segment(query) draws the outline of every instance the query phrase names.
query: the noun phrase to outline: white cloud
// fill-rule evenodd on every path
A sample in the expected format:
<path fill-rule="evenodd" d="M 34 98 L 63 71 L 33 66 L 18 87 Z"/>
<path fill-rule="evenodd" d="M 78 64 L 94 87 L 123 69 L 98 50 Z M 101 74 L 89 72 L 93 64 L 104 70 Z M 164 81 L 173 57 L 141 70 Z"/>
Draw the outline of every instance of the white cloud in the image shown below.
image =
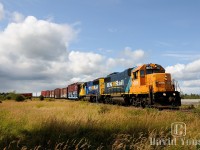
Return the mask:
<path fill-rule="evenodd" d="M 7 27 L 0 35 L 0 42 L 1 50 L 0 48 L 1 53 L 8 54 L 11 58 L 14 54 L 13 58 L 17 55 L 21 58 L 26 57 L 24 58 L 36 59 L 41 58 L 47 60 L 55 60 L 66 52 L 66 48 L 69 44 L 75 37 L 76 33 L 70 26 L 66 25 L 61 25 L 53 23 L 43 20 L 38 20 L 34 17 L 32 16 L 28 16 L 23 22 L 19 23 L 10 23 Z"/>
<path fill-rule="evenodd" d="M 109 58 L 108 61 L 108 66 L 113 67 L 119 67 L 128 68 L 133 67 L 143 62 L 144 58 L 145 58 L 145 54 L 144 50 L 141 49 L 133 50 L 129 47 L 125 47 L 124 50 L 121 51 L 120 56 L 121 57 L 115 58 Z"/>
<path fill-rule="evenodd" d="M 45 81 L 54 82 L 57 78 L 62 77 L 61 80 L 67 79 L 63 76 L 66 72 L 66 69 L 68 56 L 67 48 L 70 43 L 76 38 L 77 32 L 70 26 L 66 24 L 58 24 L 43 20 L 39 20 L 32 16 L 28 16 L 21 22 L 10 23 L 0 34 L 0 78 L 4 79 L 1 83 L 1 90 L 5 89 L 9 90 L 17 87 L 17 89 L 23 90 L 25 86 L 25 83 L 32 87 L 34 82 L 40 83 L 41 81 Z M 21 81 L 20 83 L 16 85 L 17 81 Z M 29 89 L 28 87 L 24 90 Z M 62 70 L 65 70 L 63 73 Z"/>
<path fill-rule="evenodd" d="M 172 73 L 173 77 L 179 80 L 192 80 L 199 79 L 200 77 L 200 60 L 195 60 L 197 61 L 194 61 L 185 65 L 183 64 L 177 64 L 173 66 L 170 66 L 166 67 L 166 71 L 170 73 Z"/>
<path fill-rule="evenodd" d="M 199 68 L 200 64 L 200 59 L 196 60 L 188 64 L 185 69 L 189 71 L 187 72 L 192 72 L 197 73 L 195 72 L 200 72 L 200 66 Z"/>
<path fill-rule="evenodd" d="M 101 72 L 103 64 L 104 64 L 104 60 L 105 60 L 104 56 L 101 55 L 96 53 L 88 52 L 71 51 L 69 54 L 69 65 L 68 65 L 70 70 L 76 74 L 91 74 L 95 72 Z"/>
<path fill-rule="evenodd" d="M 144 51 L 141 49 L 140 49 L 133 51 L 132 50 L 130 47 L 125 47 L 125 49 L 123 51 L 126 57 L 127 56 L 133 58 L 136 60 L 138 60 L 144 57 Z"/>
<path fill-rule="evenodd" d="M 200 87 L 200 79 L 195 80 L 183 81 L 183 85 L 187 87 Z M 200 89 L 199 88 L 199 90 L 200 90 Z"/>
<path fill-rule="evenodd" d="M 89 52 L 71 51 L 69 54 L 68 70 L 75 75 L 81 75 L 79 74 L 88 75 L 93 75 L 94 79 L 96 77 L 104 76 L 113 71 L 115 71 L 115 67 L 118 68 L 124 68 L 124 69 L 135 66 L 136 64 L 141 62 L 145 55 L 144 56 L 144 51 L 140 49 L 134 51 L 130 48 L 128 49 L 126 48 L 120 52 L 119 53 L 121 54 L 120 57 L 108 57 L 105 55 L 97 54 L 99 53 Z"/>
<path fill-rule="evenodd" d="M 170 66 L 166 67 L 166 72 L 168 72 L 172 74 L 174 78 L 179 79 L 185 78 L 184 77 L 184 73 L 183 73 L 185 69 L 185 65 L 183 64 L 177 64 L 173 66 Z"/>
<path fill-rule="evenodd" d="M 0 19 L 1 21 L 4 17 L 4 7 L 0 2 Z"/>
<path fill-rule="evenodd" d="M 171 73 L 173 78 L 179 81 L 181 89 L 182 89 L 184 93 L 193 93 L 191 92 L 199 93 L 200 88 L 200 59 L 199 59 L 185 65 L 186 64 L 177 64 L 173 66 L 170 66 L 166 67 L 166 72 L 167 72 Z"/>

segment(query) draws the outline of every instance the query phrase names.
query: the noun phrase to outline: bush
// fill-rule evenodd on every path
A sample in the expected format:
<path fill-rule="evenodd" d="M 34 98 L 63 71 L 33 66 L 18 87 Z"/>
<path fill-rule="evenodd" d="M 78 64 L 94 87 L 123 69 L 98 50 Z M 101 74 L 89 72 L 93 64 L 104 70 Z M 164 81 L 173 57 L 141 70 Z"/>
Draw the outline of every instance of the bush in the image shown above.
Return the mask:
<path fill-rule="evenodd" d="M 8 95 L 4 98 L 7 100 L 11 100 L 13 98 L 9 95 Z"/>
<path fill-rule="evenodd" d="M 40 95 L 39 98 L 42 102 L 44 100 L 44 96 L 42 95 Z"/>
<path fill-rule="evenodd" d="M 16 98 L 18 94 L 15 93 L 15 92 L 11 92 L 7 94 L 6 97 L 7 100 L 16 100 Z"/>
<path fill-rule="evenodd" d="M 22 95 L 17 95 L 15 99 L 16 101 L 20 102 L 25 100 L 25 97 Z"/>
<path fill-rule="evenodd" d="M 0 101 L 5 99 L 5 96 L 4 95 L 0 95 Z"/>
<path fill-rule="evenodd" d="M 29 96 L 26 98 L 32 100 L 32 98 L 33 97 Z"/>

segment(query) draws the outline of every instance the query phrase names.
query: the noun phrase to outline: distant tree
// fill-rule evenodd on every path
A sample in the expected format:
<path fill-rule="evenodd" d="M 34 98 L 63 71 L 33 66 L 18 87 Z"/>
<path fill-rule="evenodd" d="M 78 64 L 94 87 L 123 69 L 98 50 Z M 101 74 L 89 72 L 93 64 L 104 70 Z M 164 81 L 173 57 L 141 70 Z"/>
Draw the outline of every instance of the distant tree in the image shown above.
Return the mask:
<path fill-rule="evenodd" d="M 195 94 L 191 93 L 192 94 L 183 94 L 182 97 L 184 99 L 200 99 L 200 95 L 199 94 Z"/>
<path fill-rule="evenodd" d="M 44 100 L 44 96 L 42 95 L 40 95 L 39 98 L 42 102 Z"/>
<path fill-rule="evenodd" d="M 7 100 L 15 100 L 17 96 L 18 95 L 14 92 L 11 92 L 7 94 L 6 97 Z"/>
<path fill-rule="evenodd" d="M 0 100 L 5 100 L 5 96 L 4 95 L 0 95 Z"/>
<path fill-rule="evenodd" d="M 15 100 L 19 102 L 24 101 L 26 98 L 22 95 L 17 94 Z"/>

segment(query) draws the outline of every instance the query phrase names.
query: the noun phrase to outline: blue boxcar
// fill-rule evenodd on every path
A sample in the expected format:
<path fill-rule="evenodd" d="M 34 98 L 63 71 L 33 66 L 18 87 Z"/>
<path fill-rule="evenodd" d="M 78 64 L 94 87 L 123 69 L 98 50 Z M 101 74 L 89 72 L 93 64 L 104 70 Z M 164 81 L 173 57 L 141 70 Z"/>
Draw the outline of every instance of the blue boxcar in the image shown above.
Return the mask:
<path fill-rule="evenodd" d="M 104 83 L 105 81 L 105 89 L 104 94 L 113 94 L 128 93 L 131 85 L 131 72 L 133 68 L 128 68 L 130 69 L 127 69 L 122 72 L 115 72 L 111 74 L 106 77 Z"/>

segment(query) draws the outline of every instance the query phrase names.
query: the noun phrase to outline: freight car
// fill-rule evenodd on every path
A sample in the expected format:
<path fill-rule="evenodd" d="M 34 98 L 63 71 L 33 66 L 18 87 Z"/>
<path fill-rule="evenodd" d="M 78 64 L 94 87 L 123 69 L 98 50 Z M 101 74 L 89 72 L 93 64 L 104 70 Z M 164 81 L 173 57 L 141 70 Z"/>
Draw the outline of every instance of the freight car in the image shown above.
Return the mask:
<path fill-rule="evenodd" d="M 67 98 L 67 87 L 63 88 L 61 90 L 61 98 L 65 98 L 63 99 Z"/>
<path fill-rule="evenodd" d="M 80 88 L 82 84 L 82 82 L 76 82 L 78 83 L 74 83 L 68 86 L 67 91 L 67 95 L 68 97 L 66 98 L 71 99 L 76 99 L 76 100 L 80 99 Z"/>
<path fill-rule="evenodd" d="M 56 88 L 54 91 L 54 97 L 57 99 L 61 98 L 61 89 L 60 88 Z"/>
<path fill-rule="evenodd" d="M 47 97 L 47 91 L 41 91 L 41 94 L 43 97 Z"/>
<path fill-rule="evenodd" d="M 54 96 L 55 91 L 54 90 L 50 90 L 50 98 L 54 98 L 55 94 Z"/>
<path fill-rule="evenodd" d="M 21 95 L 28 99 L 31 99 L 33 95 L 32 93 L 19 93 L 19 95 Z"/>
<path fill-rule="evenodd" d="M 50 91 L 48 89 L 46 92 L 46 97 L 49 98 L 50 96 Z M 44 97 L 45 97 L 45 96 L 44 95 Z"/>
<path fill-rule="evenodd" d="M 65 88 L 59 90 L 60 96 L 56 98 L 80 99 L 85 99 L 91 102 L 114 103 L 118 103 L 128 105 L 132 105 L 138 107 L 166 106 L 170 106 L 176 107 L 181 106 L 181 101 L 180 92 L 177 91 L 175 83 L 171 78 L 171 76 L 169 73 L 165 73 L 165 69 L 161 65 L 155 64 L 143 64 L 142 66 L 127 69 L 122 72 L 115 72 L 104 77 L 96 79 L 92 81 L 74 83 Z M 50 97 L 55 97 L 56 90 L 52 90 L 50 93 Z M 45 95 L 44 91 L 40 92 Z"/>

